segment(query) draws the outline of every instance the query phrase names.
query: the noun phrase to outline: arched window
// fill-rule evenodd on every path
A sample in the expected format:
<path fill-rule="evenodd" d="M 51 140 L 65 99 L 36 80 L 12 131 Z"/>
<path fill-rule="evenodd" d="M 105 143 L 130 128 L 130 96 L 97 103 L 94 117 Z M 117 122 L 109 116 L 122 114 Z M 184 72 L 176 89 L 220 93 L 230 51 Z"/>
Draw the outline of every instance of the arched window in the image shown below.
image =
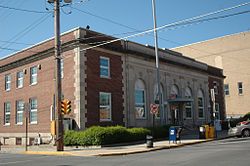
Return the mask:
<path fill-rule="evenodd" d="M 146 118 L 146 106 L 145 97 L 146 95 L 145 86 L 142 80 L 138 79 L 135 84 L 135 113 L 136 119 L 142 119 Z"/>
<path fill-rule="evenodd" d="M 158 84 L 155 84 L 154 87 L 154 100 L 155 102 L 157 98 L 158 88 Z M 160 84 L 160 88 L 161 98 L 161 102 L 162 104 L 164 100 L 163 97 L 163 88 L 162 84 Z M 160 112 L 158 111 L 157 115 L 156 113 L 156 118 L 159 118 L 160 116 Z"/>
<path fill-rule="evenodd" d="M 189 102 L 186 102 L 185 105 L 186 118 L 192 118 L 192 104 L 189 100 Z M 192 93 L 190 88 L 188 86 L 185 90 L 185 98 L 190 98 L 188 99 L 192 98 Z"/>
<path fill-rule="evenodd" d="M 177 86 L 178 85 L 173 85 L 171 88 L 170 94 L 170 98 L 177 98 L 178 94 L 179 94 L 179 90 Z"/>
<path fill-rule="evenodd" d="M 202 90 L 199 90 L 198 93 L 198 117 L 200 118 L 204 118 L 204 96 Z"/>

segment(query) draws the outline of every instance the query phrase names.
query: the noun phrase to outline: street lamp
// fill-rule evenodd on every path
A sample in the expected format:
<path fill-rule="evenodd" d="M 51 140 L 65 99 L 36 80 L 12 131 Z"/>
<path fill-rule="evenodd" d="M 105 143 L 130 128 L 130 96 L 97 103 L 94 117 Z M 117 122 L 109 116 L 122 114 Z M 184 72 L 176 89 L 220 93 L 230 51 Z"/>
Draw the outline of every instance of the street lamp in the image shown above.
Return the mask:
<path fill-rule="evenodd" d="M 157 88 L 158 86 L 157 91 L 157 96 L 156 98 L 159 103 L 159 108 L 161 124 L 162 126 L 164 123 L 164 113 L 162 107 L 162 99 L 161 99 L 162 97 L 160 87 L 160 77 L 159 64 L 158 47 L 158 39 L 157 30 L 156 15 L 155 0 L 152 0 L 152 9 L 153 13 L 154 27 L 154 34 L 155 50 L 156 66 Z"/>

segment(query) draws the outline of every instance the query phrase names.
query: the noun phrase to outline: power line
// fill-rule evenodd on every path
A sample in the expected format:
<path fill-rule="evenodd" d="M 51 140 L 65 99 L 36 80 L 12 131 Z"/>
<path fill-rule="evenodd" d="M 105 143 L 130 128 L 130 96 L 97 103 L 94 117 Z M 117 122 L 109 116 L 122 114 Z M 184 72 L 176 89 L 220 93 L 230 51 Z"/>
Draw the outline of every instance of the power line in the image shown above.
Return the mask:
<path fill-rule="evenodd" d="M 246 2 L 248 3 L 245 3 L 231 7 L 219 10 L 201 15 L 186 19 L 172 23 L 164 25 L 160 27 L 156 28 L 156 30 L 164 30 L 164 29 L 180 25 L 184 25 L 193 21 L 198 21 L 198 19 L 205 17 L 206 17 L 217 14 L 231 10 L 245 6 L 250 4 L 250 2 Z M 140 36 L 145 36 L 143 35 L 151 33 L 155 30 L 154 29 L 150 29 L 142 32 L 131 35 L 124 37 L 116 39 L 113 40 L 105 43 L 100 44 L 86 48 L 85 48 L 80 51 L 83 51 L 94 48 L 98 47 L 115 42 L 122 40 L 125 40 L 129 38 Z"/>
<path fill-rule="evenodd" d="M 242 14 L 250 13 L 250 10 L 247 11 L 244 11 L 236 13 L 226 15 L 215 17 L 210 18 L 206 19 L 198 20 L 191 22 L 187 22 L 187 23 L 174 26 L 167 30 L 173 30 L 179 28 L 180 25 L 181 27 L 201 23 L 213 20 L 225 18 Z M 185 46 L 191 49 L 196 50 L 202 52 L 208 53 L 210 55 L 200 56 L 195 58 L 201 58 L 215 55 L 215 53 L 207 52 L 209 51 L 202 50 L 195 48 L 194 48 L 190 46 Z M 113 40 L 103 40 L 101 41 L 94 42 L 88 43 L 84 43 L 87 44 L 91 45 L 98 44 L 105 44 L 106 42 L 110 42 Z M 109 35 L 102 34 L 91 37 L 85 38 L 82 40 L 94 39 L 104 37 Z M 2 41 L 0 39 L 0 42 L 3 42 L 17 44 L 33 45 L 35 44 L 30 44 L 14 42 Z M 14 51 L 21 51 L 13 48 L 0 47 L 0 49 L 2 49 Z M 183 45 L 183 44 L 169 40 L 162 38 L 160 39 L 165 40 L 176 44 Z M 119 35 L 131 33 L 133 32 L 124 32 L 126 33 L 116 34 L 112 34 L 115 35 Z M 37 51 L 36 53 L 38 53 Z"/>
<path fill-rule="evenodd" d="M 48 13 L 48 14 L 43 16 L 31 24 L 23 30 L 14 36 L 8 41 L 10 42 L 14 42 L 16 41 L 28 33 L 39 25 L 52 15 L 52 13 Z M 12 43 L 8 43 L 10 44 L 5 44 L 0 47 L 2 47 L 10 47 L 8 46 L 12 45 Z M 2 49 L 0 48 L 0 53 Z"/>
<path fill-rule="evenodd" d="M 6 6 L 0 5 L 0 9 L 1 8 L 12 10 L 25 12 L 34 13 L 42 14 L 47 13 L 52 13 L 48 11 L 47 12 L 45 11 L 41 11 L 31 10 L 25 9 L 17 8 Z"/>
<path fill-rule="evenodd" d="M 7 43 L 16 44 L 23 45 L 27 45 L 30 46 L 35 44 L 26 43 L 18 42 L 12 42 L 4 40 L 0 40 L 1 43 Z"/>

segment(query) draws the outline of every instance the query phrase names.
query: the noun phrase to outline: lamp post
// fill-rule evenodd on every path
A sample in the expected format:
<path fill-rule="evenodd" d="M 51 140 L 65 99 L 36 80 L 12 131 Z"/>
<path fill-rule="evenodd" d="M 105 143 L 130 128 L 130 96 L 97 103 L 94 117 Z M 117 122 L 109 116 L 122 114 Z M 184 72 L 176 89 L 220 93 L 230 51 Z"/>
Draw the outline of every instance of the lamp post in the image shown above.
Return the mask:
<path fill-rule="evenodd" d="M 157 29 L 156 15 L 155 0 L 152 0 L 152 9 L 153 13 L 154 29 L 154 35 L 155 51 L 156 70 L 157 88 L 158 86 L 157 91 L 157 97 L 156 97 L 159 102 L 159 108 L 161 124 L 162 126 L 164 123 L 164 113 L 162 107 L 162 100 L 160 85 L 160 77 L 159 64 L 158 47 L 158 36 L 157 31 L 156 27 Z"/>

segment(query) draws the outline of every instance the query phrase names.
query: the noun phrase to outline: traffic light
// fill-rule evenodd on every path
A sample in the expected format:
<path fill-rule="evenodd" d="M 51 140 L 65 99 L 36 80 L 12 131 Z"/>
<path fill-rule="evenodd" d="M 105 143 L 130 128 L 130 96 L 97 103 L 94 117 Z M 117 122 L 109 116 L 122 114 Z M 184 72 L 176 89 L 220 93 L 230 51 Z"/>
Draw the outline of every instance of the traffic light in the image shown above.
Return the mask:
<path fill-rule="evenodd" d="M 65 100 L 61 101 L 61 108 L 62 114 L 69 114 L 71 111 L 71 101 L 67 99 L 63 99 Z"/>

